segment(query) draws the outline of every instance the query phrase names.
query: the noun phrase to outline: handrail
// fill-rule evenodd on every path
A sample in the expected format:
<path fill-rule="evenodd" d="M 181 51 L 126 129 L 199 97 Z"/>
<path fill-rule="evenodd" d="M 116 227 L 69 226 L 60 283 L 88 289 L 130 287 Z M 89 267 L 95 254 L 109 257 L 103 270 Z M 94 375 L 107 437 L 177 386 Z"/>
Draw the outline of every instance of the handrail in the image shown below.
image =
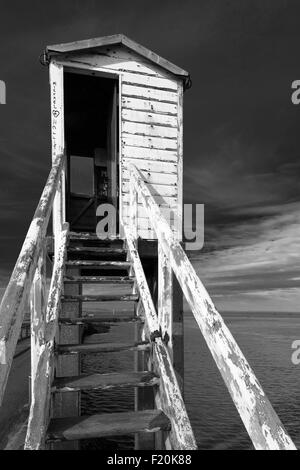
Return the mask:
<path fill-rule="evenodd" d="M 48 298 L 45 318 L 42 317 L 41 312 L 37 312 L 37 320 L 32 327 L 34 336 L 37 340 L 38 346 L 33 348 L 32 353 L 36 365 L 32 371 L 31 384 L 31 404 L 24 450 L 39 450 L 45 448 L 45 438 L 49 417 L 48 408 L 49 410 L 51 381 L 54 373 L 53 363 L 54 347 L 54 342 L 57 331 L 58 323 L 58 316 L 63 286 L 64 267 L 67 254 L 67 247 L 69 228 L 69 224 L 65 223 L 62 228 L 62 232 L 58 241 L 58 252 L 53 269 Z"/>
<path fill-rule="evenodd" d="M 159 373 L 163 392 L 161 399 L 163 408 L 170 420 L 172 429 L 170 439 L 175 450 L 196 450 L 197 446 L 195 438 L 176 376 L 168 350 L 161 337 L 159 329 L 158 319 L 152 298 L 149 289 L 133 235 L 128 227 L 124 225 L 124 230 L 130 258 L 133 265 L 134 271 L 141 300 L 143 304 L 149 339 L 153 342 L 154 356 Z"/>
<path fill-rule="evenodd" d="M 132 163 L 129 167 L 134 188 L 147 213 L 158 240 L 158 244 L 167 258 L 176 276 L 206 342 L 214 359 L 255 448 L 267 450 L 296 450 L 295 445 L 286 431 L 263 390 L 259 382 L 243 354 L 213 303 L 208 293 L 200 280 L 187 256 L 163 215 L 150 190 L 150 185 L 145 184 L 142 172 L 137 169 Z"/>
<path fill-rule="evenodd" d="M 4 294 L 0 307 L 0 406 L 2 402 L 6 386 L 14 353 L 20 332 L 24 314 L 24 308 L 29 288 L 31 286 L 36 270 L 41 248 L 46 232 L 55 196 L 56 195 L 60 184 L 62 171 L 64 164 L 64 155 L 58 155 L 54 161 L 46 183 L 23 245 L 16 263 L 8 285 Z"/>

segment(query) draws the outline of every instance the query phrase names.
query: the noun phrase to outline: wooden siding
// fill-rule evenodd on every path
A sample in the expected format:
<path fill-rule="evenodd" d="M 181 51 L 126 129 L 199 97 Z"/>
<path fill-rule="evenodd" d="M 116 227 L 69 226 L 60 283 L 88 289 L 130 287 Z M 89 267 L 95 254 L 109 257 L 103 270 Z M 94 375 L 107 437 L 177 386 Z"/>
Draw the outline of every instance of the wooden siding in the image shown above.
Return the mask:
<path fill-rule="evenodd" d="M 128 166 L 132 160 L 137 163 L 145 178 L 145 182 L 151 185 L 152 193 L 161 199 L 156 201 L 162 205 L 178 209 L 178 131 L 178 81 L 147 76 L 134 76 L 130 73 L 124 73 L 122 77 L 122 109 L 121 113 L 122 123 L 121 133 L 122 153 L 122 216 L 124 224 L 129 222 L 129 207 L 127 203 L 127 197 L 129 190 L 129 177 Z M 144 238 L 152 239 L 156 238 L 147 214 L 143 211 L 143 207 L 138 209 L 138 235 Z"/>
<path fill-rule="evenodd" d="M 151 185 L 157 204 L 170 207 L 181 217 L 182 211 L 182 97 L 183 86 L 181 80 L 160 67 L 148 61 L 143 57 L 121 46 L 112 46 L 101 50 L 88 53 L 65 54 L 60 56 L 60 62 L 69 67 L 116 74 L 120 76 L 120 97 L 119 101 L 120 109 L 120 215 L 125 224 L 128 218 L 129 196 L 129 178 L 128 167 L 132 162 L 141 170 L 147 183 Z M 148 215 L 139 208 L 138 225 L 138 235 L 144 238 L 156 238 L 149 222 Z"/>

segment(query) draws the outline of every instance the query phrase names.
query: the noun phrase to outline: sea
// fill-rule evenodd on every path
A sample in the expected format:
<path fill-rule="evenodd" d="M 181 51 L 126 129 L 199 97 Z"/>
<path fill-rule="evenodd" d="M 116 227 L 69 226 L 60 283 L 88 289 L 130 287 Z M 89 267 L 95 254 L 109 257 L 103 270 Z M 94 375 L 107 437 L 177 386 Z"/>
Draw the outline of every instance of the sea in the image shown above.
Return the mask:
<path fill-rule="evenodd" d="M 260 312 L 224 312 L 222 316 L 235 338 L 254 371 L 284 425 L 298 448 L 300 448 L 300 365 L 294 365 L 291 359 L 293 351 L 291 346 L 294 340 L 300 340 L 300 314 L 294 313 Z M 199 448 L 203 450 L 247 450 L 253 447 L 221 377 L 191 312 L 186 309 L 184 317 L 185 381 L 184 394 L 187 409 Z M 134 396 L 132 390 L 126 388 L 119 390 L 89 392 L 82 394 L 83 414 L 91 414 L 99 412 L 128 411 L 134 408 Z M 102 373 L 130 369 L 133 363 L 133 352 L 123 352 L 119 353 L 85 356 L 82 361 L 83 372 L 98 372 Z M 134 442 L 131 437 L 122 436 L 117 438 L 88 441 L 84 442 L 84 449 L 131 450 Z M 117 324 L 100 331 L 103 342 L 134 340 L 134 328 L 132 324 Z"/>

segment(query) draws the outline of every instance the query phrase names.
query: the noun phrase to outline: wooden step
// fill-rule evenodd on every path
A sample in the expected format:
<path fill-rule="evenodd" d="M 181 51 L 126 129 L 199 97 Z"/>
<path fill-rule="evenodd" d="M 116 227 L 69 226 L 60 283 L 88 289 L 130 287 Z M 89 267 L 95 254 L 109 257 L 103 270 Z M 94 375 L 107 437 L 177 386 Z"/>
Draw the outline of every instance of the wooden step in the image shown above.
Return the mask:
<path fill-rule="evenodd" d="M 102 317 L 96 317 L 98 316 L 91 317 L 89 316 L 77 318 L 61 318 L 59 321 L 60 324 L 71 325 L 81 325 L 91 323 L 102 323 L 106 324 L 113 323 L 123 323 L 140 322 L 144 322 L 144 319 L 140 317 L 133 317 L 131 314 L 130 316 L 126 316 L 116 317 L 117 316 L 109 317 L 110 316 Z"/>
<path fill-rule="evenodd" d="M 75 302 L 79 301 L 84 302 L 111 302 L 115 301 L 130 302 L 135 302 L 139 300 L 139 296 L 136 294 L 123 294 L 119 295 L 66 295 L 61 297 L 62 302 Z"/>
<path fill-rule="evenodd" d="M 130 276 L 67 276 L 64 278 L 64 282 L 68 284 L 80 283 L 83 284 L 95 284 L 93 283 L 100 284 L 130 284 L 134 283 L 135 279 L 134 277 Z"/>
<path fill-rule="evenodd" d="M 69 239 L 72 240 L 88 240 L 97 241 L 104 244 L 107 243 L 118 242 L 122 242 L 123 240 L 117 235 L 118 236 L 107 238 L 109 239 L 100 240 L 96 233 L 82 232 L 70 232 L 69 235 Z"/>
<path fill-rule="evenodd" d="M 72 253 L 72 254 L 76 253 L 82 255 L 91 255 L 96 254 L 94 255 L 113 256 L 123 256 L 127 254 L 126 250 L 122 248 L 118 248 L 112 247 L 113 248 L 101 247 L 92 247 L 77 246 L 73 247 L 68 247 L 68 253 Z"/>
<path fill-rule="evenodd" d="M 118 261 L 86 260 L 68 260 L 70 261 L 66 261 L 66 266 L 75 267 L 97 267 L 105 269 L 105 268 L 126 270 L 130 268 L 131 264 L 130 262 L 124 261 Z"/>
<path fill-rule="evenodd" d="M 141 432 L 148 432 L 167 431 L 171 428 L 169 418 L 160 410 L 143 410 L 145 411 L 115 413 L 97 414 L 90 416 L 84 416 L 73 418 L 61 418 L 51 419 L 47 434 L 47 442 L 67 441 L 98 438 L 103 437 L 121 435 L 126 435 Z"/>
<path fill-rule="evenodd" d="M 58 393 L 87 390 L 95 390 L 99 389 L 106 390 L 118 387 L 136 387 L 153 386 L 159 384 L 159 378 L 155 373 L 147 371 L 135 372 L 130 371 L 118 373 L 120 372 L 101 374 L 84 374 L 80 376 L 59 378 L 55 379 L 52 388 L 52 392 Z"/>
<path fill-rule="evenodd" d="M 91 352 L 100 353 L 104 353 L 124 351 L 147 350 L 151 348 L 150 342 L 142 341 L 144 342 L 128 343 L 88 343 L 84 344 L 64 345 L 57 345 L 56 349 L 57 353 L 62 354 L 93 353 Z"/>

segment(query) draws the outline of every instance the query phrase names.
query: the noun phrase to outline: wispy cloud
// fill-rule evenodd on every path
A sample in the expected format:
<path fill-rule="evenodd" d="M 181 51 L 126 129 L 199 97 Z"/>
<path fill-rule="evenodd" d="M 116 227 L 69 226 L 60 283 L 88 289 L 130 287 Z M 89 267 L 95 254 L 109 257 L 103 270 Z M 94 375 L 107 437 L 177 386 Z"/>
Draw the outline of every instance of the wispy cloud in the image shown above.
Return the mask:
<path fill-rule="evenodd" d="M 299 311 L 300 282 L 299 284 L 300 262 L 300 202 L 260 208 L 257 212 L 253 209 L 249 211 L 258 217 L 238 223 L 221 226 L 214 233 L 213 249 L 199 254 L 193 260 L 200 275 L 211 294 L 216 298 L 221 307 L 224 305 L 236 309 L 242 308 L 252 310 L 266 308 L 276 310 L 284 308 Z"/>

